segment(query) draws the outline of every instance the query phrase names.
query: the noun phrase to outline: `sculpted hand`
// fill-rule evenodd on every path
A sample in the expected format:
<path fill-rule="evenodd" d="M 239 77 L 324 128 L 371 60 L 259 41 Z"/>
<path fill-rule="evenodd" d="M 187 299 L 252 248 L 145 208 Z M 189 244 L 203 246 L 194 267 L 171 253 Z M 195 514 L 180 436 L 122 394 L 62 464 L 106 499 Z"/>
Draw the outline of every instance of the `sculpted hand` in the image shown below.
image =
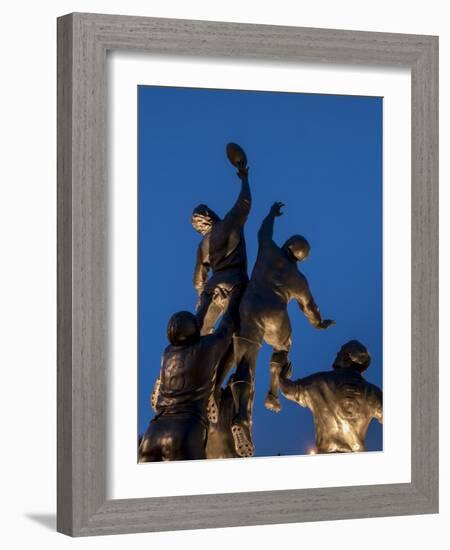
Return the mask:
<path fill-rule="evenodd" d="M 322 329 L 326 329 L 330 327 L 335 325 L 337 323 L 333 320 L 322 320 L 319 324 L 317 328 Z"/>
<path fill-rule="evenodd" d="M 270 213 L 271 215 L 275 217 L 278 217 L 283 215 L 283 213 L 281 210 L 285 205 L 281 202 L 276 202 L 271 206 Z"/>
<path fill-rule="evenodd" d="M 229 299 L 229 295 L 230 293 L 225 289 L 219 286 L 214 289 L 212 301 L 216 304 L 222 307 L 225 307 Z"/>
<path fill-rule="evenodd" d="M 238 165 L 238 170 L 237 174 L 238 176 L 241 180 L 248 177 L 248 173 L 249 167 L 247 166 L 246 165 L 244 160 L 241 160 Z"/>

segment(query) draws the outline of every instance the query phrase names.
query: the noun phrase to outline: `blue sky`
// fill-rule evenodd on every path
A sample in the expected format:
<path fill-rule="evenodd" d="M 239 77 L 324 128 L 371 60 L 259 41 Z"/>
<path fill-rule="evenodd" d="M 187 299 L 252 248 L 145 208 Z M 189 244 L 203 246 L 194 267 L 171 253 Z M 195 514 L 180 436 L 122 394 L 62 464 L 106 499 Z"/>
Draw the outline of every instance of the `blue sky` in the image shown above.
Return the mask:
<path fill-rule="evenodd" d="M 276 220 L 274 238 L 279 245 L 292 234 L 303 234 L 311 244 L 311 256 L 298 266 L 306 277 L 324 318 L 336 319 L 336 326 L 326 331 L 318 331 L 309 325 L 295 303 L 290 304 L 289 309 L 293 330 L 293 344 L 290 356 L 294 366 L 293 379 L 329 369 L 340 346 L 350 339 L 358 339 L 367 346 L 372 356 L 372 364 L 365 374 L 367 380 L 382 387 L 382 98 L 372 97 L 138 86 L 139 260 L 139 348 L 138 431 L 142 434 L 153 415 L 149 402 L 149 395 L 159 371 L 161 353 L 167 344 L 166 327 L 169 317 L 177 310 L 195 310 L 196 294 L 192 281 L 196 250 L 200 237 L 190 225 L 191 211 L 199 203 L 206 203 L 222 217 L 231 206 L 239 193 L 239 181 L 225 154 L 225 145 L 231 141 L 239 143 L 246 151 L 250 167 L 249 178 L 253 196 L 252 210 L 245 229 L 250 273 L 256 257 L 258 228 L 274 200 L 285 202 L 284 216 Z M 253 430 L 257 456 L 304 454 L 314 445 L 314 432 L 311 412 L 282 398 L 283 409 L 278 415 L 266 410 L 263 403 L 268 385 L 270 348 L 264 344 L 258 359 Z M 372 421 L 367 440 L 368 450 L 382 450 L 382 427 Z"/>

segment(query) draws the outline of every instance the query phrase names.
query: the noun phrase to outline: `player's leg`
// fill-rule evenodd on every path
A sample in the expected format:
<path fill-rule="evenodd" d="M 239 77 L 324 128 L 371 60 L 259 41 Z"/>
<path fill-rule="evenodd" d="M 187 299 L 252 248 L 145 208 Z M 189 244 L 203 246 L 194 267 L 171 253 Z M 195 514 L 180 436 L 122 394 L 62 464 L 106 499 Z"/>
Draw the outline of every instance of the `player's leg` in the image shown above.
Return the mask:
<path fill-rule="evenodd" d="M 281 409 L 281 405 L 279 399 L 279 377 L 281 369 L 288 361 L 288 355 L 291 345 L 291 326 L 287 310 L 283 309 L 275 313 L 271 323 L 267 324 L 273 328 L 265 334 L 265 341 L 273 347 L 273 351 L 270 362 L 270 383 L 267 395 L 264 403 L 266 408 L 278 413 Z"/>
<path fill-rule="evenodd" d="M 236 365 L 236 370 L 231 387 L 236 413 L 232 421 L 231 429 L 235 444 L 236 452 L 239 456 L 251 456 L 255 453 L 251 434 L 254 375 L 258 353 L 263 340 L 264 330 L 264 322 L 260 296 L 247 288 L 240 305 L 239 314 L 240 326 L 233 340 L 234 346 L 234 357 Z"/>
<path fill-rule="evenodd" d="M 220 397 L 223 383 L 231 370 L 236 363 L 234 355 L 234 344 L 232 343 L 224 354 L 219 363 L 217 370 L 214 389 L 209 400 L 208 407 L 208 417 L 209 421 L 215 424 L 218 420 L 220 401 Z M 213 298 L 213 302 L 222 308 L 223 312 L 227 310 L 229 303 L 229 296 L 231 292 L 236 293 L 236 298 L 240 299 L 244 293 L 248 282 L 244 281 L 234 286 L 220 285 L 216 288 L 215 294 Z"/>
<path fill-rule="evenodd" d="M 234 344 L 232 343 L 224 355 L 220 362 L 217 370 L 216 379 L 216 388 L 220 389 L 230 371 L 232 367 L 236 364 L 234 356 Z M 227 292 L 228 296 L 232 291 L 236 293 L 236 298 L 239 300 L 245 292 L 246 284 L 242 283 L 235 286 Z M 223 304 L 224 311 L 228 308 L 229 300 L 227 299 Z M 245 324 L 245 317 L 244 322 Z"/>
<path fill-rule="evenodd" d="M 159 461 L 162 461 L 161 448 L 160 443 L 160 439 L 158 433 L 159 431 L 157 423 L 159 421 L 154 421 L 150 422 L 149 426 L 146 432 L 143 437 L 138 450 L 138 459 L 139 463 Z"/>
<path fill-rule="evenodd" d="M 207 292 L 203 292 L 200 296 L 196 313 L 196 317 L 200 327 L 201 335 L 209 334 L 213 332 L 216 323 L 223 311 L 223 307 L 215 301 L 213 293 Z"/>
<path fill-rule="evenodd" d="M 281 404 L 279 398 L 279 376 L 281 369 L 288 361 L 288 352 L 284 351 L 274 350 L 271 357 L 270 364 L 270 384 L 264 403 L 266 408 L 275 412 L 279 412 L 281 409 Z"/>
<path fill-rule="evenodd" d="M 254 448 L 251 433 L 254 387 L 254 378 L 257 358 L 260 347 L 260 342 L 256 341 L 252 341 L 241 337 L 235 337 L 234 342 L 234 350 L 237 367 L 233 382 L 231 387 L 236 410 L 237 412 L 232 422 L 232 433 L 235 443 L 236 451 L 239 456 L 253 456 L 254 452 Z"/>
<path fill-rule="evenodd" d="M 215 384 L 214 388 L 209 400 L 207 413 L 208 419 L 211 423 L 215 424 L 218 422 L 220 403 L 220 398 L 223 384 L 228 374 L 234 365 L 234 355 L 233 342 L 229 347 L 220 361 L 217 370 Z"/>

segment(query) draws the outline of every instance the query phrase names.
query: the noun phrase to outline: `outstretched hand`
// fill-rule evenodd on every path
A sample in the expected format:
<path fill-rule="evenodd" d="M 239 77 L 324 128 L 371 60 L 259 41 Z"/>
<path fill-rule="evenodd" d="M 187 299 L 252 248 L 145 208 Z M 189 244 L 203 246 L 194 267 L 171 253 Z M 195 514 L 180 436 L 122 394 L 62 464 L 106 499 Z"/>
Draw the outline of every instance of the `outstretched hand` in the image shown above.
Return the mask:
<path fill-rule="evenodd" d="M 244 160 L 241 160 L 238 164 L 238 170 L 237 174 L 238 176 L 241 180 L 248 177 L 248 173 L 249 167 L 246 165 Z"/>
<path fill-rule="evenodd" d="M 271 215 L 275 217 L 279 217 L 283 215 L 283 213 L 281 210 L 285 205 L 281 202 L 276 202 L 271 206 L 270 213 Z"/>
<path fill-rule="evenodd" d="M 333 320 L 325 319 L 327 320 L 322 320 L 318 326 L 319 329 L 326 329 L 336 324 L 337 323 Z"/>

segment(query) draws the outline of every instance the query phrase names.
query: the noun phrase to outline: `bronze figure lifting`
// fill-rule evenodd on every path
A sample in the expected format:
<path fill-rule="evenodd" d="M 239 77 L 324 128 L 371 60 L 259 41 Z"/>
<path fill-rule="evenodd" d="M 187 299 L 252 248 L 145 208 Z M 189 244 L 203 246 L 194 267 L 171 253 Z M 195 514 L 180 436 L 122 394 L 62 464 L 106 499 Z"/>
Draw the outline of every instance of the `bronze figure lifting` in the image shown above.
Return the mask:
<path fill-rule="evenodd" d="M 235 326 L 240 296 L 239 290 L 236 289 L 230 293 L 228 309 L 215 333 L 201 336 L 197 318 L 190 312 L 182 311 L 173 315 L 169 321 L 167 332 L 170 344 L 163 353 L 160 376 L 153 394 L 153 404 L 157 413 L 150 423 L 139 447 L 139 462 L 198 459 L 206 458 L 205 449 L 208 428 L 207 409 L 209 399 L 215 383 L 217 366 L 224 354 L 230 346 Z"/>
<path fill-rule="evenodd" d="M 343 345 L 335 358 L 332 371 L 320 372 L 296 381 L 290 381 L 290 364 L 281 367 L 280 386 L 282 394 L 289 399 L 311 410 L 314 418 L 317 453 L 357 452 L 366 450 L 365 439 L 370 422 L 374 418 L 382 423 L 383 414 L 382 407 L 382 390 L 364 380 L 362 374 L 370 365 L 370 354 L 360 342 L 353 340 Z"/>

